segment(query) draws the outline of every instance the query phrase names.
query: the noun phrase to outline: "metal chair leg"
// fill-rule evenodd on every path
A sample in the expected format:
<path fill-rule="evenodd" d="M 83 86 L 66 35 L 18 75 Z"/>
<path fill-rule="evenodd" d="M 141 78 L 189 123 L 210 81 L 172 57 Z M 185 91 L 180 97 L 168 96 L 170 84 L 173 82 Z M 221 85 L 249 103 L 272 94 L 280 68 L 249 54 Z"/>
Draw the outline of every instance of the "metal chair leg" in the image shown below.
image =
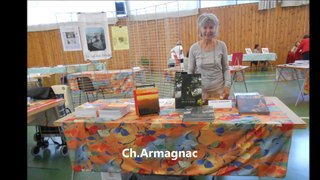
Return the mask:
<path fill-rule="evenodd" d="M 88 94 L 89 93 L 85 92 L 87 100 L 88 103 L 89 101 Z"/>
<path fill-rule="evenodd" d="M 79 97 L 79 105 L 81 105 L 81 97 L 82 95 L 80 90 Z"/>

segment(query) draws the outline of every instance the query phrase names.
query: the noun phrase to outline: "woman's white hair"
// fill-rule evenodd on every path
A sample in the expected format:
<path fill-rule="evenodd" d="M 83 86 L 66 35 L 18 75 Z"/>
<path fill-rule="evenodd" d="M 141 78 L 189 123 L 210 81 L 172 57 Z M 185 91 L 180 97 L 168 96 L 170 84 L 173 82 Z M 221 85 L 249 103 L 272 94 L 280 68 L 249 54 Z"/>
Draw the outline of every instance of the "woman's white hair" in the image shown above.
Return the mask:
<path fill-rule="evenodd" d="M 213 24 L 214 28 L 213 37 L 216 37 L 218 33 L 219 25 L 219 19 L 216 17 L 217 16 L 211 13 L 203 13 L 205 14 L 201 14 L 198 18 L 198 29 L 202 28 L 203 27 L 207 24 Z M 199 35 L 202 36 L 202 34 Z"/>

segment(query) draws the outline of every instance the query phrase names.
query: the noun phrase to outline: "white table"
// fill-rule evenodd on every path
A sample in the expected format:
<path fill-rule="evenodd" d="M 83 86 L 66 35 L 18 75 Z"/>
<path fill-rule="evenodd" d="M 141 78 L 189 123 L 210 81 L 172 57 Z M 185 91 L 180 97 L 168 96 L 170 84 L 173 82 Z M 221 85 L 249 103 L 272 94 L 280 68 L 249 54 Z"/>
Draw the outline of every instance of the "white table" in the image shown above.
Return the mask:
<path fill-rule="evenodd" d="M 309 71 L 309 64 L 304 65 L 290 64 L 281 64 L 283 65 L 278 65 L 276 66 L 278 70 L 279 68 L 279 74 L 276 79 L 276 85 L 273 94 L 274 97 L 276 89 L 281 78 L 282 77 L 285 81 L 286 79 L 284 75 L 283 77 L 283 70 L 286 69 L 291 70 L 292 76 L 293 78 L 295 74 L 296 76 L 295 80 L 296 79 L 298 84 L 299 92 L 295 105 L 296 107 L 297 105 L 301 94 L 302 100 L 304 100 L 304 94 L 303 92 L 306 81 L 307 74 Z M 303 71 L 304 75 L 305 73 L 303 80 L 303 87 L 301 87 L 299 80 L 298 70 Z"/>
<path fill-rule="evenodd" d="M 272 70 L 273 70 L 272 63 L 269 61 L 276 61 L 277 57 L 276 53 L 268 53 L 264 54 L 260 53 L 254 53 L 252 54 L 243 54 L 243 62 L 261 61 L 268 61 L 268 62 L 270 65 Z M 228 61 L 232 61 L 232 55 L 228 55 Z"/>

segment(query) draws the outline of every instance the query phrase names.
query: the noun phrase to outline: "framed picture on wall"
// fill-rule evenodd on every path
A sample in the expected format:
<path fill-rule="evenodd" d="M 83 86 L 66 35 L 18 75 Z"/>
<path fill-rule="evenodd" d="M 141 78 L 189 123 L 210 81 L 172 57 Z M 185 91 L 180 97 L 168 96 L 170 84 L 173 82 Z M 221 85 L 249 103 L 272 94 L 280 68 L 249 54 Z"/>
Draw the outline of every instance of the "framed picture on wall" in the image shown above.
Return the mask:
<path fill-rule="evenodd" d="M 82 13 L 78 14 L 81 37 L 82 44 L 83 48 L 83 53 L 85 61 L 89 61 L 87 60 L 94 61 L 104 59 L 109 59 L 112 57 L 112 53 L 111 49 L 109 31 L 107 17 L 105 12 L 100 12 L 102 13 Z"/>
<path fill-rule="evenodd" d="M 82 50 L 81 42 L 80 37 L 79 30 L 78 26 L 61 26 L 60 29 L 60 33 L 63 46 L 64 51 L 77 51 Z"/>

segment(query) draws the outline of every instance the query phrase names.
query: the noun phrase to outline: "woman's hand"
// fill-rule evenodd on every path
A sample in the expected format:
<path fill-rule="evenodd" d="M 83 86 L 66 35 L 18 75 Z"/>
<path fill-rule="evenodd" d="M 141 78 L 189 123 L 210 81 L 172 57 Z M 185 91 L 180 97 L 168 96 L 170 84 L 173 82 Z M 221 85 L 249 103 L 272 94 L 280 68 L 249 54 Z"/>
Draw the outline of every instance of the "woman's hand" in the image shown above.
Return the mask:
<path fill-rule="evenodd" d="M 224 99 L 228 99 L 230 92 L 230 87 L 224 87 L 223 98 Z"/>

